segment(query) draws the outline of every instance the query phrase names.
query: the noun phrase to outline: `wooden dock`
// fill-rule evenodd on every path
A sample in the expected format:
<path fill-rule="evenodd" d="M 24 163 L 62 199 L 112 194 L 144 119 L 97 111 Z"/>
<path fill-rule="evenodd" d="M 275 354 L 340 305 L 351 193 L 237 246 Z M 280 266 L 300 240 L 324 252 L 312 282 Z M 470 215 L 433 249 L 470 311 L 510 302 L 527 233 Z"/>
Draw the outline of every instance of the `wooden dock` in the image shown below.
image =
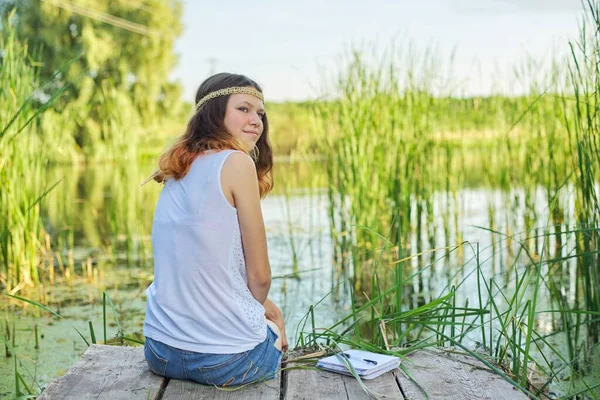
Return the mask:
<path fill-rule="evenodd" d="M 262 399 L 269 400 L 292 399 L 337 399 L 341 400 L 370 399 L 353 377 L 313 369 L 289 369 L 284 371 L 275 379 L 255 384 L 236 390 L 224 390 L 187 381 L 165 379 L 151 373 L 146 364 L 141 347 L 121 347 L 101 345 L 92 345 L 84 354 L 81 360 L 63 376 L 54 380 L 37 399 L 43 400 L 54 399 L 105 399 L 116 400 L 145 399 L 168 400 L 201 399 L 221 400 L 230 399 Z M 518 400 L 529 398 L 486 367 L 476 359 L 446 352 L 425 350 L 413 353 L 403 362 L 412 378 L 411 380 L 400 370 L 389 372 L 373 380 L 362 380 L 374 394 L 376 398 L 389 399 L 510 399 Z"/>

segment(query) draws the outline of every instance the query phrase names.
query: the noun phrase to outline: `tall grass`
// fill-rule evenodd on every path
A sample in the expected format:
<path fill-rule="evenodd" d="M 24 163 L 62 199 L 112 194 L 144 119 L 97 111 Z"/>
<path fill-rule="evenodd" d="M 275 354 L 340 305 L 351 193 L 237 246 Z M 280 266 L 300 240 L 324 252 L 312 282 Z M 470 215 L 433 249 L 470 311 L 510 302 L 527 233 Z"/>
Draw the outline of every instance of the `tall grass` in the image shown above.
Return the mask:
<path fill-rule="evenodd" d="M 403 53 L 394 48 L 382 57 L 369 56 L 363 51 L 352 51 L 333 84 L 331 101 L 315 105 L 316 137 L 321 139 L 320 152 L 326 157 L 330 223 L 336 263 L 349 277 L 354 289 L 354 309 L 348 317 L 326 332 L 327 339 L 387 349 L 387 341 L 396 346 L 442 344 L 464 347 L 463 342 L 479 343 L 486 354 L 503 366 L 506 376 L 526 391 L 532 367 L 548 379 L 540 391 L 566 373 L 573 384 L 590 385 L 590 356 L 598 344 L 598 324 L 600 313 L 600 262 L 598 256 L 598 196 L 599 162 L 597 107 L 600 87 L 598 55 L 600 51 L 598 4 L 590 2 L 589 15 L 594 29 L 573 46 L 570 64 L 558 55 L 544 75 L 536 63 L 528 60 L 515 76 L 526 80 L 531 90 L 527 96 L 466 101 L 456 113 L 439 113 L 451 109 L 446 84 L 440 64 L 430 51 Z M 464 168 L 477 150 L 482 179 L 477 184 L 493 191 L 500 187 L 505 221 L 496 220 L 497 206 L 489 205 L 489 226 L 470 239 L 455 220 L 463 210 L 455 188 L 472 172 Z M 451 271 L 446 290 L 431 292 L 425 283 L 443 262 Z M 464 240 L 490 241 L 491 246 L 480 251 L 475 245 L 463 246 Z M 538 327 L 544 319 L 552 322 L 552 334 Z M 484 124 L 477 122 L 482 106 L 489 107 Z M 476 280 L 477 297 L 467 297 L 472 280 Z M 441 195 L 446 203 L 433 201 Z M 414 311 L 423 318 L 411 319 Z M 556 369 L 557 359 L 564 365 Z M 573 277 L 574 290 L 568 284 Z"/>
<path fill-rule="evenodd" d="M 330 216 L 336 251 L 336 260 L 344 270 L 353 267 L 355 277 L 371 274 L 373 266 L 373 243 L 378 240 L 376 232 L 390 232 L 391 244 L 399 255 L 403 252 L 402 248 L 409 245 L 402 240 L 410 230 L 411 219 L 416 218 L 419 224 L 424 221 L 432 205 L 428 203 L 429 179 L 435 157 L 432 151 L 432 128 L 427 117 L 432 98 L 423 81 L 412 74 L 418 71 L 431 71 L 434 58 L 429 55 L 420 60 L 410 60 L 412 64 L 406 76 L 399 76 L 392 53 L 372 70 L 362 53 L 354 52 L 349 66 L 336 83 L 339 99 L 317 107 L 316 111 L 321 122 L 321 130 L 316 134 L 323 139 L 323 147 L 319 149 L 327 158 L 329 184 Z M 401 93 L 399 86 L 401 78 L 406 78 L 403 84 L 411 89 Z M 345 265 L 351 252 L 353 265 Z M 380 210 L 393 210 L 382 214 Z M 357 279 L 355 284 L 359 285 L 361 280 Z"/>
<path fill-rule="evenodd" d="M 51 81 L 43 85 L 39 80 L 39 67 L 41 62 L 31 57 L 26 43 L 19 42 L 12 32 L 12 15 L 2 24 L 0 40 L 0 82 L 2 89 L 0 97 L 0 192 L 0 287 L 16 293 L 24 287 L 39 284 L 41 276 L 53 278 L 55 266 L 73 275 L 76 261 L 72 258 L 76 243 L 75 234 L 84 235 L 89 242 L 84 244 L 116 261 L 135 262 L 149 257 L 148 215 L 139 211 L 152 209 L 147 207 L 148 200 L 141 191 L 135 190 L 146 171 L 141 171 L 139 163 L 119 168 L 107 165 L 100 177 L 92 182 L 80 181 L 78 172 L 83 169 L 72 138 L 67 132 L 73 119 L 67 108 L 61 116 L 49 108 L 67 88 L 61 87 L 50 92 L 47 87 L 56 84 Z M 107 158 L 109 153 L 117 152 L 122 156 L 132 158 L 136 148 L 122 131 L 126 126 L 119 117 L 134 125 L 136 119 L 121 115 L 126 108 L 119 107 L 119 98 L 111 99 L 111 88 L 106 88 L 105 119 L 107 126 L 101 128 L 104 133 L 103 143 L 96 147 L 106 153 L 101 158 Z M 93 189 L 89 198 L 79 200 L 81 186 Z M 57 167 L 52 163 L 58 160 L 74 162 L 69 169 Z M 91 206 L 83 208 L 93 215 L 77 214 L 80 200 Z M 59 182 L 59 190 L 51 195 L 52 200 L 49 204 L 45 198 Z M 107 220 L 98 222 L 98 209 Z M 56 75 L 70 67 L 68 63 Z M 40 211 L 43 204 L 47 211 Z M 110 197 L 104 194 L 110 190 Z"/>
<path fill-rule="evenodd" d="M 63 91 L 59 89 L 50 98 L 41 99 L 37 97 L 39 84 L 36 62 L 28 57 L 27 45 L 17 41 L 11 29 L 11 19 L 3 23 L 0 39 L 0 47 L 2 54 L 0 61 L 0 84 L 3 89 L 0 93 L 0 156 L 0 251 L 0 284 L 10 290 L 25 285 L 30 285 L 38 282 L 38 267 L 42 260 L 45 233 L 43 228 L 40 211 L 40 202 L 56 182 L 45 182 L 43 172 L 47 161 L 45 157 L 43 140 L 32 132 L 32 124 Z"/>
<path fill-rule="evenodd" d="M 508 281 L 487 274 L 483 266 L 487 261 L 482 255 L 485 251 L 474 244 L 464 243 L 468 261 L 456 274 L 461 277 L 457 285 L 447 286 L 437 293 L 422 293 L 428 299 L 421 302 L 412 300 L 405 292 L 445 258 L 443 251 L 438 259 L 401 280 L 385 281 L 375 274 L 366 301 L 360 301 L 360 296 L 353 294 L 352 310 L 335 324 L 326 328 L 315 327 L 313 310 L 307 314 L 297 334 L 298 344 L 309 345 L 320 343 L 335 347 L 342 344 L 374 351 L 403 356 L 419 349 L 431 346 L 451 346 L 476 358 L 530 396 L 546 398 L 552 384 L 552 391 L 568 398 L 577 395 L 597 396 L 600 382 L 591 372 L 596 368 L 587 358 L 599 347 L 597 342 L 590 347 L 573 335 L 575 330 L 584 330 L 587 324 L 578 316 L 587 316 L 594 320 L 600 319 L 600 312 L 573 307 L 568 301 L 551 308 L 552 299 L 546 297 L 545 288 L 549 285 L 564 291 L 562 282 L 555 281 L 549 270 L 562 259 L 530 259 L 530 264 L 525 266 L 514 265 L 512 275 Z M 549 333 L 539 322 L 555 317 L 569 319 L 570 324 Z M 517 242 L 525 253 L 527 241 L 538 237 L 526 235 Z M 540 237 L 548 244 L 554 236 L 553 232 Z M 417 256 L 412 255 L 396 263 L 396 267 Z M 475 292 L 468 286 L 476 280 Z M 560 383 L 566 380 L 571 384 L 566 388 Z M 574 236 L 579 230 L 562 234 Z M 560 343 L 566 340 L 568 348 Z M 449 251 L 456 252 L 458 245 Z"/>
<path fill-rule="evenodd" d="M 577 221 L 583 228 L 577 236 L 577 252 L 583 256 L 577 261 L 584 298 L 583 306 L 587 309 L 600 312 L 600 231 L 600 201 L 598 184 L 600 173 L 600 150 L 599 145 L 600 133 L 598 109 L 600 105 L 600 24 L 600 2 L 588 0 L 588 11 L 582 25 L 580 38 L 570 44 L 572 59 L 569 70 L 572 86 L 573 98 L 565 98 L 565 107 L 575 110 L 568 124 L 574 162 L 575 178 L 575 186 L 577 197 L 576 215 Z M 589 344 L 600 343 L 600 324 L 597 320 L 590 324 L 590 316 L 586 316 L 584 321 L 588 322 Z"/>

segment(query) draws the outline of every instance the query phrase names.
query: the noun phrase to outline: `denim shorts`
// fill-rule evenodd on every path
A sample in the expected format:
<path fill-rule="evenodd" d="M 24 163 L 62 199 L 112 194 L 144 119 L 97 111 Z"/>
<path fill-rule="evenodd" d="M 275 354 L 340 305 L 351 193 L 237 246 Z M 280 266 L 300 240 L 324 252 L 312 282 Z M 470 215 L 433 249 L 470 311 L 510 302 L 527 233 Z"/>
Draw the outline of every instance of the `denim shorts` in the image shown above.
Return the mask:
<path fill-rule="evenodd" d="M 274 378 L 280 366 L 283 353 L 273 345 L 279 336 L 267 325 L 267 335 L 265 340 L 253 349 L 241 353 L 231 354 L 222 354 L 200 353 L 179 349 L 147 337 L 144 346 L 145 357 L 151 371 L 160 376 L 176 379 L 192 380 L 201 384 L 221 386 L 237 386 Z"/>

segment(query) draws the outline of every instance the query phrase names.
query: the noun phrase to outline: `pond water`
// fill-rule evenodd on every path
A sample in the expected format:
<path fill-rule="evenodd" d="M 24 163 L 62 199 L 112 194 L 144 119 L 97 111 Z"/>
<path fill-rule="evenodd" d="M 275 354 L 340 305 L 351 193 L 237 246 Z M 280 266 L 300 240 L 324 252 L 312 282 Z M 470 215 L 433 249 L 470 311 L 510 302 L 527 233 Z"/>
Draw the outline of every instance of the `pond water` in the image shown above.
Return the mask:
<path fill-rule="evenodd" d="M 34 306 L 15 300 L 4 304 L 0 327 L 10 338 L 8 346 L 12 357 L 0 357 L 0 396 L 12 396 L 15 391 L 15 353 L 19 372 L 34 390 L 38 384 L 43 387 L 55 376 L 65 371 L 77 361 L 88 346 L 77 331 L 90 341 L 90 320 L 98 342 L 103 341 L 103 291 L 107 293 L 115 308 L 107 306 L 107 340 L 114 339 L 120 330 L 127 337 L 141 338 L 145 309 L 145 290 L 152 281 L 153 267 L 150 252 L 152 212 L 160 190 L 160 185 L 151 184 L 139 189 L 139 184 L 151 166 L 140 167 L 135 171 L 107 165 L 84 168 L 58 167 L 49 170 L 47 182 L 63 181 L 47 199 L 46 216 L 48 229 L 65 250 L 61 257 L 65 270 L 69 271 L 67 249 L 71 248 L 73 263 L 70 279 L 56 277 L 52 285 L 47 274 L 42 278 L 45 282 L 38 287 L 21 289 L 18 295 L 41 303 L 60 314 L 61 318 Z M 343 285 L 328 296 L 332 288 L 331 248 L 323 195 L 295 190 L 293 195 L 272 194 L 262 204 L 268 240 L 268 246 L 273 278 L 270 297 L 284 312 L 290 343 L 293 339 L 295 328 L 312 305 L 323 299 L 314 316 L 321 326 L 331 325 L 349 310 L 350 301 Z M 38 336 L 38 349 L 35 336 L 36 325 Z M 112 174 L 119 175 L 116 183 Z"/>
<path fill-rule="evenodd" d="M 141 338 L 145 307 L 145 290 L 153 279 L 150 239 L 153 209 L 161 187 L 153 183 L 140 188 L 139 183 L 152 172 L 151 164 L 132 165 L 62 166 L 49 169 L 46 181 L 50 184 L 62 179 L 43 207 L 47 229 L 56 243 L 52 262 L 65 273 L 42 271 L 42 284 L 34 288 L 23 288 L 17 295 L 40 302 L 59 314 L 62 318 L 21 301 L 11 300 L 3 305 L 0 327 L 9 340 L 0 358 L 0 397 L 15 394 L 15 366 L 27 384 L 35 392 L 75 363 L 87 347 L 80 334 L 90 341 L 90 320 L 98 343 L 104 341 L 103 322 L 103 291 L 108 295 L 114 307 L 107 307 L 106 339 L 110 341 L 120 334 L 130 338 Z M 297 339 L 297 326 L 307 314 L 311 305 L 319 304 L 315 309 L 316 328 L 328 327 L 349 313 L 351 305 L 349 284 L 334 265 L 326 191 L 309 184 L 312 178 L 301 165 L 282 165 L 276 181 L 276 190 L 262 202 L 273 278 L 270 296 L 284 312 L 290 345 Z M 464 187 L 450 193 L 439 191 L 432 196 L 433 214 L 427 229 L 413 232 L 411 249 L 440 249 L 410 260 L 414 269 L 427 268 L 407 289 L 411 292 L 408 307 L 420 305 L 425 297 L 435 297 L 452 285 L 464 281 L 456 303 L 463 304 L 468 297 L 473 305 L 477 295 L 476 276 L 473 272 L 477 254 L 487 277 L 494 277 L 510 285 L 512 272 L 508 266 L 525 269 L 525 263 L 518 262 L 518 245 L 508 243 L 485 227 L 491 227 L 498 232 L 524 232 L 532 227 L 525 226 L 530 209 L 524 203 L 525 191 L 517 188 L 508 192 L 481 187 Z M 550 225 L 545 191 L 533 188 L 534 226 L 545 227 Z M 565 266 L 563 293 L 572 300 L 575 294 L 573 270 Z M 556 328 L 554 320 L 543 316 L 537 322 L 539 332 L 550 333 Z M 568 222 L 573 202 L 566 190 L 563 200 Z M 446 255 L 445 248 L 463 241 L 472 242 Z M 532 248 L 543 247 L 540 241 L 533 240 Z M 549 303 L 549 296 L 541 296 L 542 301 Z M 6 352 L 12 353 L 12 357 L 3 357 Z M 304 330 L 311 329 L 309 320 Z M 554 238 L 548 245 L 555 246 Z"/>

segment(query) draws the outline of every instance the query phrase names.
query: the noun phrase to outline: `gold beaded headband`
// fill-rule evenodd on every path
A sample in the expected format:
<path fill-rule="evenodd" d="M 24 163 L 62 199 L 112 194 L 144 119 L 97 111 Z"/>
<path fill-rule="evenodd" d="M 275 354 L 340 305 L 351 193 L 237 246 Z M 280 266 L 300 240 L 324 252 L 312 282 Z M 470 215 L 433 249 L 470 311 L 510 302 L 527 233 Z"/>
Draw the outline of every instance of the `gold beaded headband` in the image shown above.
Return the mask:
<path fill-rule="evenodd" d="M 258 98 L 262 101 L 265 101 L 262 93 L 252 87 L 230 87 L 211 92 L 202 98 L 196 105 L 196 110 L 199 110 L 201 106 L 209 100 L 217 97 L 226 95 L 235 94 L 247 94 L 252 95 Z"/>

